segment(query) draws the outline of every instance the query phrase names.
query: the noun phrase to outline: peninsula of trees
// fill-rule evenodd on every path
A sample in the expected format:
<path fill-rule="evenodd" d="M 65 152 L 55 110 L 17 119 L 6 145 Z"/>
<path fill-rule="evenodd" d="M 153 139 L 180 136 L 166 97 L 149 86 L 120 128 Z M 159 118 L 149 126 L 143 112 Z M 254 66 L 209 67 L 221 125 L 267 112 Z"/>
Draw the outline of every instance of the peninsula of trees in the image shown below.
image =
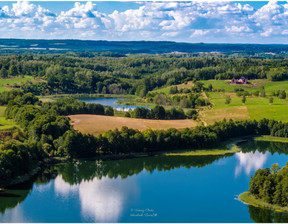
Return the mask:
<path fill-rule="evenodd" d="M 288 188 L 288 163 L 282 168 L 277 164 L 273 164 L 271 168 L 266 168 L 257 170 L 255 174 L 251 179 L 249 185 L 249 191 L 244 193 L 239 196 L 240 199 L 249 204 L 255 205 L 277 211 L 288 212 L 288 194 L 287 196 Z"/>

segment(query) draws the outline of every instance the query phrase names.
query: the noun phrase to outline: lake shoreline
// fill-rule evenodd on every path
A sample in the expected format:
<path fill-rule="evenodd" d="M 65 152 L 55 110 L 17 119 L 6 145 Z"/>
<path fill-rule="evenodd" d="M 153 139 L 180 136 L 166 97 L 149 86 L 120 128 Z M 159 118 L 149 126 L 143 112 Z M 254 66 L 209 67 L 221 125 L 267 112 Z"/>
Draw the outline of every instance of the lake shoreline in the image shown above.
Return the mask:
<path fill-rule="evenodd" d="M 244 192 L 238 196 L 238 199 L 245 204 L 252 205 L 250 206 L 258 207 L 271 210 L 278 212 L 281 212 L 288 213 L 288 207 L 282 207 L 278 205 L 271 204 L 266 202 L 261 199 L 256 199 L 249 191 L 245 191 L 247 192 Z"/>
<path fill-rule="evenodd" d="M 239 152 L 239 150 L 233 150 L 233 147 L 240 143 L 250 140 L 258 136 L 246 136 L 237 138 L 233 138 L 229 140 L 225 141 L 219 145 L 219 149 L 211 149 L 207 148 L 192 150 L 187 149 L 175 150 L 160 151 L 148 152 L 144 152 L 125 154 L 120 154 L 102 155 L 94 157 L 88 158 L 74 159 L 72 159 L 76 161 L 89 160 L 87 161 L 101 160 L 105 161 L 110 160 L 114 160 L 129 159 L 145 157 L 160 156 L 203 156 L 222 155 L 234 153 Z M 189 151 L 189 155 L 184 154 Z M 214 150 L 218 152 L 216 154 L 215 154 Z M 220 154 L 219 151 L 220 151 L 222 152 Z"/>
<path fill-rule="evenodd" d="M 234 147 L 238 145 L 237 144 L 253 139 L 260 136 L 246 136 L 237 138 L 233 138 L 229 140 L 223 142 L 219 144 L 219 148 L 215 154 L 215 149 L 205 149 L 191 150 L 187 149 L 166 151 L 144 152 L 125 154 L 121 154 L 99 155 L 95 157 L 75 159 L 74 158 L 52 157 L 46 158 L 43 164 L 38 166 L 33 170 L 30 173 L 20 176 L 15 180 L 11 180 L 4 184 L 3 190 L 5 190 L 5 187 L 10 187 L 28 181 L 40 173 L 43 168 L 47 166 L 52 165 L 63 163 L 71 161 L 92 161 L 101 160 L 106 161 L 130 159 L 147 157 L 162 156 L 206 156 L 221 155 L 232 154 L 241 151 Z M 190 153 L 187 155 L 186 153 Z"/>
<path fill-rule="evenodd" d="M 8 180 L 3 183 L 0 189 L 0 192 L 5 190 L 8 186 L 9 187 L 24 183 L 25 182 L 30 180 L 37 175 L 43 170 L 43 167 L 40 165 L 38 165 L 38 166 L 28 173 L 27 173 L 23 175 L 19 176 L 16 178 L 12 180 Z"/>
<path fill-rule="evenodd" d="M 262 136 L 257 137 L 256 136 L 255 141 L 262 141 L 275 142 L 288 143 L 288 139 L 284 137 L 277 137 L 268 135 L 264 135 Z"/>

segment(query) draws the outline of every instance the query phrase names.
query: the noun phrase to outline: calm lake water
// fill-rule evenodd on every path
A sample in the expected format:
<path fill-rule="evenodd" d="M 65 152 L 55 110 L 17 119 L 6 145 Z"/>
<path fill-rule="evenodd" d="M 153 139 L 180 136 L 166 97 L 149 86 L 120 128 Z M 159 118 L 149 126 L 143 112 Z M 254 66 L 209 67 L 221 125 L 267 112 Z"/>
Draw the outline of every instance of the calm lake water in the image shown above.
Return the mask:
<path fill-rule="evenodd" d="M 288 151 L 288 143 L 281 143 L 248 141 L 239 145 L 243 151 L 229 156 L 201 156 L 193 157 L 187 156 L 153 157 L 114 161 L 87 161 L 62 164 L 52 167 L 33 182 L 13 189 L 6 190 L 0 199 L 0 222 L 7 222 L 198 222 L 219 222 L 224 223 L 229 222 L 288 222 L 287 214 L 274 212 L 267 210 L 246 205 L 237 200 L 237 195 L 247 190 L 250 178 L 258 168 L 270 167 L 277 162 L 282 168 L 288 160 L 288 156 L 281 152 Z"/>
<path fill-rule="evenodd" d="M 116 104 L 117 100 L 122 100 L 125 98 L 79 98 L 78 100 L 82 101 L 86 103 L 92 103 L 101 104 L 105 106 L 110 106 L 116 109 L 117 110 L 122 111 L 126 111 L 133 110 L 138 107 L 146 108 L 150 108 L 149 107 L 141 106 L 130 105 Z"/>

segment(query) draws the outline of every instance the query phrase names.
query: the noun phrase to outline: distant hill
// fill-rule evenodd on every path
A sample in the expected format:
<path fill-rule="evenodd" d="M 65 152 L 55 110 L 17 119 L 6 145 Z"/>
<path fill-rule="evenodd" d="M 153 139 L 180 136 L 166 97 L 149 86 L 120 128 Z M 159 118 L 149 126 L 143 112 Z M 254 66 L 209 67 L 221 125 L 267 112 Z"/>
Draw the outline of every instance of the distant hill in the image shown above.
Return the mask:
<path fill-rule="evenodd" d="M 277 54 L 288 55 L 288 45 L 278 45 L 242 44 L 216 44 L 194 43 L 181 43 L 165 41 L 101 41 L 79 40 L 48 40 L 14 39 L 0 39 L 0 52 L 16 52 L 29 51 L 36 52 L 34 51 L 56 52 L 79 51 L 108 52 L 108 51 L 126 54 L 135 54 L 140 53 L 155 54 L 174 53 L 178 54 L 185 53 L 195 53 L 204 52 L 223 53 L 229 54 L 238 53 L 252 55 L 263 54 L 263 53 L 272 55 Z"/>

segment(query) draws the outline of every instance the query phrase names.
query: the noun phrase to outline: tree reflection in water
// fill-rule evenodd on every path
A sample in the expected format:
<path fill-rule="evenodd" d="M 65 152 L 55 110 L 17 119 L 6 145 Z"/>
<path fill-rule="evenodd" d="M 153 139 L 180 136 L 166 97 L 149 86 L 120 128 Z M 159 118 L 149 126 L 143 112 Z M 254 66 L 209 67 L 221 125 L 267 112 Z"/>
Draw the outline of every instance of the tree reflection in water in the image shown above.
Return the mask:
<path fill-rule="evenodd" d="M 145 170 L 151 173 L 155 170 L 162 171 L 176 169 L 182 167 L 184 167 L 188 169 L 192 167 L 203 167 L 212 163 L 221 158 L 228 157 L 227 156 L 196 156 L 192 157 L 188 156 L 175 156 L 167 157 L 163 156 L 139 158 L 123 160 L 109 161 L 84 161 L 60 164 L 51 167 L 47 169 L 40 175 L 37 178 L 20 185 L 15 186 L 0 193 L 0 197 L 1 201 L 0 206 L 0 213 L 4 214 L 6 209 L 11 209 L 15 207 L 20 203 L 24 201 L 27 196 L 32 189 L 34 183 L 38 185 L 36 189 L 41 189 L 41 185 L 48 184 L 50 180 L 55 179 L 57 175 L 61 175 L 55 183 L 55 188 L 57 188 L 59 193 L 63 196 L 61 189 L 64 185 L 72 189 L 72 185 L 79 184 L 84 181 L 91 181 L 96 178 L 100 180 L 104 178 L 107 179 L 115 179 L 119 176 L 122 180 L 129 176 L 136 175 Z M 61 181 L 58 181 L 60 177 Z M 62 186 L 56 186 L 60 184 Z"/>
<path fill-rule="evenodd" d="M 180 168 L 200 168 L 208 165 L 222 158 L 233 156 L 234 155 L 226 155 L 224 156 L 159 156 L 121 160 L 109 161 L 83 161 L 60 164 L 51 167 L 45 171 L 35 179 L 21 185 L 15 186 L 0 193 L 0 213 L 4 214 L 6 210 L 12 209 L 25 200 L 32 188 L 34 183 L 38 185 L 33 189 L 40 190 L 45 187 L 49 187 L 52 179 L 55 179 L 54 184 L 55 190 L 59 195 L 64 196 L 62 188 L 66 186 L 78 193 L 85 202 L 90 200 L 84 197 L 83 191 L 90 190 L 93 195 L 97 194 L 104 189 L 108 189 L 111 184 L 123 189 L 127 186 L 120 186 L 121 179 L 125 179 L 130 176 L 136 175 L 144 171 L 152 173 L 156 170 L 159 171 L 168 171 Z M 236 158 L 247 153 L 263 155 L 268 151 L 272 154 L 277 153 L 282 153 L 287 154 L 288 150 L 288 144 L 275 142 L 264 142 L 248 141 L 239 145 L 242 149 L 242 153 L 236 154 Z M 274 213 L 268 210 L 263 210 L 249 206 L 250 215 L 253 220 L 259 222 L 288 222 L 287 218 L 287 214 L 279 213 Z M 95 214 L 91 214 L 96 210 L 99 210 L 98 204 L 96 203 L 90 206 L 82 205 L 83 213 L 88 211 L 87 215 L 95 217 Z M 241 169 L 248 171 L 253 170 L 255 166 L 242 161 L 242 165 Z M 108 221 L 106 218 L 110 216 L 108 213 L 107 216 L 100 217 L 100 221 Z M 135 183 L 128 181 L 131 188 L 128 189 L 136 188 Z M 108 206 L 116 200 L 106 200 Z M 100 186 L 100 179 L 106 184 Z M 114 198 L 116 198 L 119 192 L 115 191 Z M 92 183 L 90 187 L 86 186 L 89 181 Z M 102 209 L 102 214 L 106 210 L 104 205 Z M 117 221 L 116 215 L 112 221 Z M 257 215 L 259 211 L 263 215 Z M 121 211 L 116 214 L 120 215 Z M 123 200 L 120 197 L 119 201 Z"/>
<path fill-rule="evenodd" d="M 288 223 L 288 215 L 287 213 L 283 213 L 275 212 L 270 210 L 257 207 L 256 207 L 249 205 L 249 211 L 250 217 L 254 222 L 261 223 Z"/>

